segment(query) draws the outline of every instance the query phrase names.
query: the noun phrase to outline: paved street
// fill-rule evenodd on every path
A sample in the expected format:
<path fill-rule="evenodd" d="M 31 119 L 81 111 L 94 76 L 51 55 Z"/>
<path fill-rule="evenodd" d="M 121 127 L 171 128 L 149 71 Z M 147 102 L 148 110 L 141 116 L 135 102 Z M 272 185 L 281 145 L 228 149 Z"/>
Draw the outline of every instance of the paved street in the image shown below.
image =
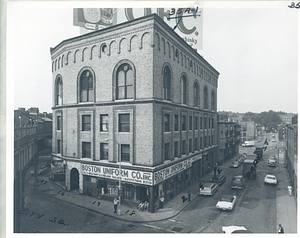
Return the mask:
<path fill-rule="evenodd" d="M 76 206 L 73 204 L 61 201 L 54 196 L 50 197 L 33 188 L 33 177 L 28 177 L 28 181 L 26 185 L 27 197 L 26 206 L 27 210 L 21 211 L 21 228 L 22 232 L 38 232 L 42 233 L 58 232 L 63 233 L 67 232 L 100 233 L 221 233 L 222 226 L 236 225 L 245 227 L 249 230 L 255 233 L 277 233 L 277 227 L 276 186 L 266 185 L 262 182 L 266 174 L 276 174 L 277 170 L 273 167 L 267 167 L 267 160 L 271 155 L 275 155 L 277 151 L 271 141 L 267 149 L 264 153 L 263 159 L 259 162 L 257 172 L 257 179 L 248 181 L 245 190 L 236 193 L 236 190 L 230 188 L 231 177 L 235 175 L 242 174 L 242 165 L 238 168 L 229 168 L 230 160 L 223 167 L 222 174 L 227 176 L 226 182 L 218 188 L 218 192 L 213 197 L 207 197 L 198 195 L 184 210 L 174 217 L 163 221 L 155 222 L 134 223 L 134 222 L 118 220 L 113 217 L 100 214 L 92 210 Z M 215 206 L 221 194 L 237 194 L 238 196 L 235 208 L 231 211 L 224 211 L 218 210 Z M 241 148 L 242 153 L 253 153 L 254 147 Z M 39 181 L 40 190 L 44 184 Z M 66 196 L 73 196 L 69 192 Z M 257 146 L 262 146 L 262 142 Z"/>

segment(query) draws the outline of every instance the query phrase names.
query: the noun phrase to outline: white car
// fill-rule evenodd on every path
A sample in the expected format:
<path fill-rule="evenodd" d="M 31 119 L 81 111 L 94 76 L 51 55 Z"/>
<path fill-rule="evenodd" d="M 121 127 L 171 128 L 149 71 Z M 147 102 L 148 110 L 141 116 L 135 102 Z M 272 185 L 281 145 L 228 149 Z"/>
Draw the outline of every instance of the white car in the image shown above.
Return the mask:
<path fill-rule="evenodd" d="M 245 227 L 241 226 L 223 226 L 222 229 L 223 232 L 227 234 L 236 233 L 252 233 L 252 232 L 247 230 Z"/>
<path fill-rule="evenodd" d="M 276 142 L 275 139 L 272 139 L 272 142 Z"/>
<path fill-rule="evenodd" d="M 264 178 L 264 183 L 267 184 L 275 184 L 276 186 L 277 182 L 277 179 L 275 175 L 266 175 L 265 180 Z"/>
<path fill-rule="evenodd" d="M 219 200 L 217 204 L 216 203 L 216 208 L 224 210 L 231 210 L 233 209 L 236 202 L 236 196 L 230 195 L 223 195 Z"/>

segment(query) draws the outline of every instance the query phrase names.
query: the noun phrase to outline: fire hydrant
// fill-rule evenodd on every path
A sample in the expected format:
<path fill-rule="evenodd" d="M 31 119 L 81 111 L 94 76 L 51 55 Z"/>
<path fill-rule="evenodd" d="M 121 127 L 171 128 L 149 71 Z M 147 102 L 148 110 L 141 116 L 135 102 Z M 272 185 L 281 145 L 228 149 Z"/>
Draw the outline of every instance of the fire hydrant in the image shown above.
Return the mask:
<path fill-rule="evenodd" d="M 289 196 L 292 196 L 292 186 L 289 185 L 287 188 L 288 188 Z"/>

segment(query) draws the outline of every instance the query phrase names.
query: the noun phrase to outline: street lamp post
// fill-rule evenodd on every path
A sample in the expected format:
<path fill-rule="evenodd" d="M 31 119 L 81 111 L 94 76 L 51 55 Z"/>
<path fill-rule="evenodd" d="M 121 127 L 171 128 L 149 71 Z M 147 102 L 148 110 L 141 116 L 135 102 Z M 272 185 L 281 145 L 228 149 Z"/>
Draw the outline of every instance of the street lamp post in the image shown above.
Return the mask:
<path fill-rule="evenodd" d="M 120 217 L 121 213 L 121 164 L 120 149 L 120 145 L 117 141 L 110 139 L 104 139 L 107 141 L 112 141 L 116 143 L 118 147 L 118 154 L 119 170 L 119 192 L 118 190 L 119 198 L 118 214 Z"/>

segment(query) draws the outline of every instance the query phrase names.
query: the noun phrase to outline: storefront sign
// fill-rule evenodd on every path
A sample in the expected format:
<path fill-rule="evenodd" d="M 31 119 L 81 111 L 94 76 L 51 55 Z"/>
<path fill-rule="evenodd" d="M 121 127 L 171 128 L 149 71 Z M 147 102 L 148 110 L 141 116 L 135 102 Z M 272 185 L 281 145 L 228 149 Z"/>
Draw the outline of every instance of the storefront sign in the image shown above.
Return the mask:
<path fill-rule="evenodd" d="M 185 160 L 168 167 L 154 173 L 154 185 L 159 183 L 181 172 L 191 167 L 193 162 L 192 158 Z"/>
<path fill-rule="evenodd" d="M 198 160 L 202 159 L 202 154 L 195 156 L 192 158 L 192 162 L 194 162 Z"/>
<path fill-rule="evenodd" d="M 135 171 L 137 170 L 122 169 L 120 170 L 117 168 L 108 167 L 95 165 L 86 164 L 82 164 L 81 167 L 81 173 L 84 175 L 94 176 L 99 177 L 117 180 L 119 180 L 119 175 L 121 175 L 121 181 L 123 181 L 140 184 L 151 185 L 153 184 L 152 174 L 151 172 Z"/>

